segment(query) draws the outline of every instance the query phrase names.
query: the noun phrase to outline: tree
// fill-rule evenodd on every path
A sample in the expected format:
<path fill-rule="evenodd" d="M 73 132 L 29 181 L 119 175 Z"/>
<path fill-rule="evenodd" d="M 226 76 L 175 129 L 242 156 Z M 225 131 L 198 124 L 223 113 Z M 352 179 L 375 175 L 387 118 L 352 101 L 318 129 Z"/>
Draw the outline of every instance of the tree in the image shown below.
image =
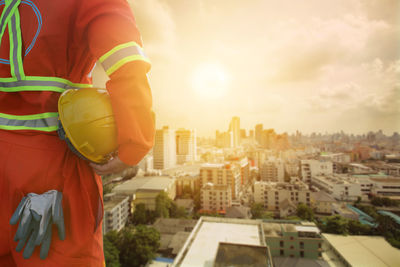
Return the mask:
<path fill-rule="evenodd" d="M 339 215 L 334 215 L 336 216 L 330 216 L 325 219 L 324 228 L 324 232 L 330 233 L 337 234 L 347 235 L 349 232 L 347 219 L 344 218 Z"/>
<path fill-rule="evenodd" d="M 121 267 L 125 267 L 140 266 L 145 265 L 147 262 L 155 257 L 155 253 L 159 246 L 160 235 L 156 229 L 142 225 L 135 227 L 127 227 L 123 228 L 120 232 L 120 238 L 118 244 L 119 244 L 120 256 L 119 254 L 120 259 Z"/>
<path fill-rule="evenodd" d="M 166 192 L 161 192 L 157 195 L 156 200 L 156 206 L 155 210 L 157 215 L 157 217 L 168 218 L 170 217 L 170 210 L 172 205 L 171 201 Z"/>
<path fill-rule="evenodd" d="M 254 203 L 253 205 L 252 203 L 251 209 L 252 219 L 257 219 L 261 218 L 264 210 L 263 205 L 264 204 L 258 203 Z"/>
<path fill-rule="evenodd" d="M 272 219 L 273 217 L 273 213 L 269 212 L 264 209 L 263 204 L 259 203 L 253 203 L 251 207 L 252 220 L 253 219 Z"/>
<path fill-rule="evenodd" d="M 185 185 L 183 188 L 183 198 L 186 199 L 191 199 L 193 195 L 192 189 L 189 185 Z"/>
<path fill-rule="evenodd" d="M 306 205 L 303 203 L 299 203 L 297 207 L 297 211 L 296 215 L 303 220 L 312 221 L 314 218 L 314 213 L 311 208 Z"/>
<path fill-rule="evenodd" d="M 120 267 L 119 258 L 119 251 L 115 245 L 106 237 L 108 236 L 104 236 L 103 245 L 105 261 L 107 267 Z"/>
<path fill-rule="evenodd" d="M 348 223 L 348 229 L 350 234 L 355 235 L 370 235 L 372 234 L 372 230 L 370 226 L 362 224 L 358 221 L 354 220 L 349 220 Z"/>
<path fill-rule="evenodd" d="M 195 193 L 194 194 L 193 198 L 194 204 L 194 209 L 196 212 L 201 209 L 201 198 L 200 191 L 199 191 Z"/>
<path fill-rule="evenodd" d="M 140 203 L 136 205 L 135 210 L 132 217 L 132 222 L 134 225 L 143 224 L 147 224 L 148 222 L 148 218 L 146 209 L 145 204 L 141 203 Z"/>

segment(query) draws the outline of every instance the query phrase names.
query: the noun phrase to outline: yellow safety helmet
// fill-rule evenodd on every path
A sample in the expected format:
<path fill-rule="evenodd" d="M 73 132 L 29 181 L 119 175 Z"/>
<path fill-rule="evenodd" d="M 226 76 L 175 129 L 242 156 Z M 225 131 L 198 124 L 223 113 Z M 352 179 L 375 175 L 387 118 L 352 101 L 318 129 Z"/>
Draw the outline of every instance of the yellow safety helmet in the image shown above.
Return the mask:
<path fill-rule="evenodd" d="M 59 128 L 58 133 L 61 139 L 65 140 L 72 151 L 76 153 L 80 157 L 95 163 L 104 163 L 108 161 L 113 153 L 117 150 L 118 145 L 117 140 L 117 132 L 112 109 L 108 94 L 106 90 L 97 88 L 85 88 L 81 89 L 69 89 L 62 93 L 58 101 L 59 123 Z"/>

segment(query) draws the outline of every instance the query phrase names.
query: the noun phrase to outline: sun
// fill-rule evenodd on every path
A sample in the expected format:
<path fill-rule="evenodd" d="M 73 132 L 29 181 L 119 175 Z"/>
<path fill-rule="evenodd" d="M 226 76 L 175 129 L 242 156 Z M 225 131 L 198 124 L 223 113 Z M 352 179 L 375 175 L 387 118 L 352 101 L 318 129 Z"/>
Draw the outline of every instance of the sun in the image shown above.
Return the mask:
<path fill-rule="evenodd" d="M 219 98 L 225 95 L 227 91 L 228 87 L 228 76 L 223 66 L 217 63 L 203 63 L 198 66 L 194 71 L 192 77 L 192 86 L 196 93 L 202 97 L 213 98 Z"/>

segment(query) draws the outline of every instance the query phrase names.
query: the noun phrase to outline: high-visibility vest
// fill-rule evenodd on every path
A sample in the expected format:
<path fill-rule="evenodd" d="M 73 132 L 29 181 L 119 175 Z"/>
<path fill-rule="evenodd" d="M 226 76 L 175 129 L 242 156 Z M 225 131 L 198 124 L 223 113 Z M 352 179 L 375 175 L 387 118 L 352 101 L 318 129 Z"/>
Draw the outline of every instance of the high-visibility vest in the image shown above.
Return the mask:
<path fill-rule="evenodd" d="M 74 88 L 79 88 L 92 87 L 91 84 L 74 83 L 66 79 L 56 77 L 28 76 L 25 75 L 22 57 L 22 43 L 20 23 L 20 16 L 18 6 L 23 3 L 31 6 L 34 12 L 38 15 L 38 11 L 33 2 L 26 0 L 2 0 L 0 5 L 5 4 L 0 19 L 0 43 L 4 34 L 6 26 L 8 27 L 9 40 L 10 46 L 10 58 L 9 62 L 1 58 L 2 63 L 9 63 L 12 77 L 8 78 L 0 78 L 0 92 L 42 91 L 47 91 L 61 93 L 67 89 Z M 7 114 L 0 112 L 0 129 L 7 130 L 31 130 L 48 132 L 52 132 L 58 129 L 58 112 L 48 112 L 36 114 L 22 115 Z M 133 41 L 125 44 L 118 45 L 102 56 L 99 60 L 108 75 L 110 75 L 120 67 L 127 62 L 136 60 L 149 61 L 139 45 Z M 25 53 L 29 52 L 32 47 L 33 43 L 26 49 Z M 38 22 L 41 23 L 41 18 L 38 16 Z M 38 33 L 33 38 L 37 38 Z"/>

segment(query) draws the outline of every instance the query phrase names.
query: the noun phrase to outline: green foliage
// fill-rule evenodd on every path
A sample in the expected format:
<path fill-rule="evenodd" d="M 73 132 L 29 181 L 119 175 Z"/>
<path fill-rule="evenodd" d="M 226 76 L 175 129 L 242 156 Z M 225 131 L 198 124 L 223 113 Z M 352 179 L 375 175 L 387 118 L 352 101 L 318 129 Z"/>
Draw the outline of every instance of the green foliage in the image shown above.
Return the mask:
<path fill-rule="evenodd" d="M 176 206 L 175 202 L 174 205 L 176 208 L 171 209 L 171 214 L 169 215 L 173 218 L 187 218 L 188 216 L 188 215 L 185 208 L 183 207 L 176 207 Z"/>
<path fill-rule="evenodd" d="M 288 220 L 296 220 L 301 221 L 302 219 L 300 217 L 296 216 L 289 216 L 283 219 Z"/>
<path fill-rule="evenodd" d="M 132 217 L 132 223 L 135 225 L 142 224 L 146 224 L 149 222 L 148 213 L 146 210 L 145 204 L 141 203 L 140 203 L 135 206 L 135 210 Z"/>
<path fill-rule="evenodd" d="M 116 232 L 110 234 L 110 237 L 104 236 L 103 243 L 104 254 L 106 265 L 108 267 L 120 267 L 119 258 L 119 251 L 116 246 L 114 242 L 118 241 L 116 240 L 118 239 L 114 239 L 114 235 L 117 232 L 113 231 L 111 232 Z"/>
<path fill-rule="evenodd" d="M 377 212 L 375 207 L 371 206 L 356 204 L 355 207 L 359 209 L 375 219 L 376 221 L 380 216 Z"/>
<path fill-rule="evenodd" d="M 336 216 L 330 216 L 326 218 L 325 219 L 323 226 L 323 231 L 327 233 L 339 234 L 346 235 L 349 233 L 349 228 L 347 219 L 346 219 L 339 215 L 334 215 Z"/>
<path fill-rule="evenodd" d="M 372 235 L 373 231 L 373 230 L 370 226 L 366 225 L 363 224 L 358 221 L 354 220 L 348 220 L 348 225 L 349 233 L 353 235 Z"/>
<path fill-rule="evenodd" d="M 157 217 L 168 218 L 170 217 L 170 210 L 172 205 L 172 201 L 165 192 L 160 192 L 156 198 L 156 213 Z"/>
<path fill-rule="evenodd" d="M 372 197 L 371 202 L 372 205 L 377 206 L 399 206 L 399 202 L 386 197 Z"/>
<path fill-rule="evenodd" d="M 191 199 L 193 198 L 193 194 L 192 189 L 189 185 L 185 185 L 183 188 L 183 198 L 186 199 Z"/>
<path fill-rule="evenodd" d="M 103 196 L 109 193 L 111 193 L 114 186 L 114 185 L 110 183 L 111 184 L 104 185 L 103 188 Z"/>
<path fill-rule="evenodd" d="M 259 203 L 255 203 L 251 205 L 251 209 L 252 219 L 258 219 L 262 217 L 262 214 L 264 210 L 263 204 Z"/>
<path fill-rule="evenodd" d="M 251 206 L 251 210 L 250 210 L 252 215 L 252 219 L 271 219 L 273 218 L 273 214 L 272 213 L 265 210 L 263 206 L 263 204 L 259 203 L 253 203 Z"/>
<path fill-rule="evenodd" d="M 296 215 L 303 220 L 312 221 L 313 221 L 314 217 L 314 213 L 312 209 L 306 205 L 302 203 L 299 203 L 297 207 L 297 211 Z"/>
<path fill-rule="evenodd" d="M 194 205 L 194 210 L 197 211 L 201 209 L 201 198 L 200 191 L 199 191 L 195 193 L 194 193 L 193 197 Z"/>
<path fill-rule="evenodd" d="M 159 246 L 160 235 L 156 229 L 140 225 L 136 227 L 129 226 L 122 229 L 117 235 L 116 245 L 119 251 L 119 256 L 121 267 L 133 267 L 145 265 L 147 262 L 155 257 L 155 253 Z"/>

